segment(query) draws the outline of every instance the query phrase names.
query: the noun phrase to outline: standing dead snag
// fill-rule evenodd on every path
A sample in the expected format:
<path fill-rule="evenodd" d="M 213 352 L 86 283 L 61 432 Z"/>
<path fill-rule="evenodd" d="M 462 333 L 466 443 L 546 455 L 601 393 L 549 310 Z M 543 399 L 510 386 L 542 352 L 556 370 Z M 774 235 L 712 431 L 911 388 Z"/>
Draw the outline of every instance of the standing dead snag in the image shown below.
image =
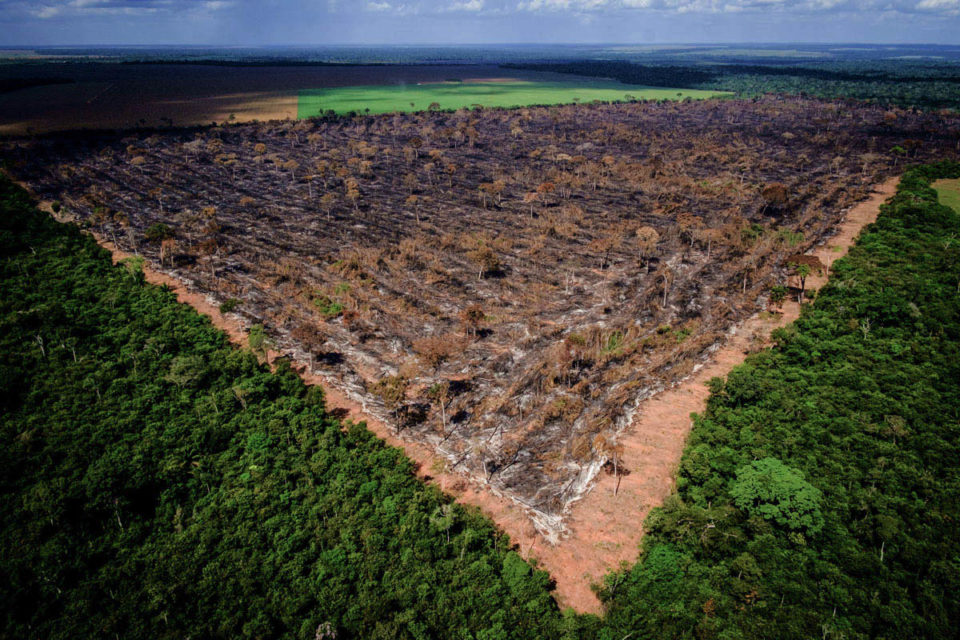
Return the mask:
<path fill-rule="evenodd" d="M 494 181 L 481 183 L 478 187 L 482 208 L 487 208 L 487 199 L 488 197 L 495 201 L 499 206 L 501 199 L 501 195 L 505 187 L 505 183 L 501 180 L 496 180 Z"/>
<path fill-rule="evenodd" d="M 592 253 L 598 258 L 599 269 L 603 270 L 607 264 L 610 252 L 615 249 L 617 242 L 615 237 L 608 235 L 597 238 L 590 242 L 587 248 Z"/>
<path fill-rule="evenodd" d="M 320 199 L 320 204 L 326 215 L 327 220 L 329 221 L 331 216 L 331 212 L 336 202 L 337 196 L 332 192 L 326 192 Z"/>
<path fill-rule="evenodd" d="M 173 267 L 173 254 L 176 248 L 176 242 L 174 238 L 170 237 L 162 240 L 160 247 L 160 261 L 162 266 L 165 262 L 168 257 Z"/>
<path fill-rule="evenodd" d="M 408 207 L 413 208 L 415 215 L 416 221 L 419 225 L 420 221 L 419 211 L 420 209 L 420 203 L 421 199 L 416 195 L 411 194 L 406 198 L 405 203 Z"/>
<path fill-rule="evenodd" d="M 400 415 L 406 405 L 406 395 L 409 384 L 408 380 L 401 375 L 383 377 L 372 387 L 371 391 L 380 398 L 383 403 L 385 408 L 393 413 L 397 434 L 401 431 Z"/>
<path fill-rule="evenodd" d="M 684 241 L 688 247 L 692 249 L 694 241 L 696 240 L 704 226 L 703 220 L 699 216 L 684 212 L 677 215 L 677 226 L 678 234 L 682 244 Z"/>
<path fill-rule="evenodd" d="M 668 296 L 671 284 L 673 283 L 674 274 L 670 267 L 664 264 L 655 272 L 655 281 L 662 281 L 662 294 L 661 307 L 665 309 L 667 305 Z"/>
<path fill-rule="evenodd" d="M 480 196 L 481 206 L 486 210 L 487 204 L 487 196 L 492 183 L 481 183 L 478 187 L 478 192 Z"/>
<path fill-rule="evenodd" d="M 481 326 L 485 318 L 485 313 L 481 304 L 472 304 L 462 311 L 460 317 L 465 329 L 465 333 L 476 337 Z"/>
<path fill-rule="evenodd" d="M 526 193 L 523 198 L 523 202 L 530 205 L 530 215 L 532 219 L 534 212 L 534 203 L 538 202 L 539 196 L 538 192 L 535 191 Z"/>
<path fill-rule="evenodd" d="M 453 179 L 458 170 L 457 165 L 451 162 L 449 162 L 444 164 L 444 170 L 448 177 L 448 187 L 452 189 L 453 187 Z"/>
<path fill-rule="evenodd" d="M 608 457 L 604 467 L 607 473 L 614 475 L 617 479 L 617 483 L 614 491 L 614 495 L 618 494 L 621 481 L 623 476 L 629 474 L 629 470 L 623 466 L 622 460 L 625 449 L 623 444 L 619 444 L 609 440 L 602 434 L 598 434 L 593 441 L 593 446 L 594 450 L 602 455 Z"/>
<path fill-rule="evenodd" d="M 344 181 L 344 186 L 346 190 L 345 196 L 353 203 L 354 211 L 358 211 L 358 203 L 361 197 L 361 194 L 359 188 L 359 182 L 354 178 L 349 178 Z"/>
<path fill-rule="evenodd" d="M 478 265 L 478 279 L 482 279 L 484 274 L 499 269 L 500 265 L 500 260 L 496 253 L 489 247 L 485 245 L 481 245 L 467 253 L 470 259 Z"/>
<path fill-rule="evenodd" d="M 148 228 L 144 235 L 145 239 L 149 242 L 160 244 L 160 252 L 159 254 L 161 265 L 163 265 L 167 256 L 172 254 L 175 246 L 173 229 L 163 223 L 155 223 Z"/>
<path fill-rule="evenodd" d="M 450 386 L 448 382 L 441 382 L 433 385 L 428 389 L 428 395 L 432 401 L 436 403 L 439 407 L 441 412 L 441 435 L 446 437 L 446 420 L 445 409 L 446 405 L 449 400 Z"/>
<path fill-rule="evenodd" d="M 639 258 L 641 263 L 645 263 L 647 257 L 652 255 L 656 250 L 660 237 L 659 233 L 653 228 L 649 226 L 642 226 L 636 230 L 636 241 L 639 253 Z"/>
<path fill-rule="evenodd" d="M 419 158 L 419 151 L 423 144 L 423 140 L 419 137 L 414 137 L 409 140 L 409 145 L 414 151 L 415 158 Z"/>
<path fill-rule="evenodd" d="M 708 261 L 711 257 L 712 245 L 716 242 L 720 242 L 723 240 L 724 236 L 720 229 L 710 228 L 703 228 L 698 230 L 697 235 L 697 239 L 702 243 L 706 243 L 707 252 L 706 257 Z"/>

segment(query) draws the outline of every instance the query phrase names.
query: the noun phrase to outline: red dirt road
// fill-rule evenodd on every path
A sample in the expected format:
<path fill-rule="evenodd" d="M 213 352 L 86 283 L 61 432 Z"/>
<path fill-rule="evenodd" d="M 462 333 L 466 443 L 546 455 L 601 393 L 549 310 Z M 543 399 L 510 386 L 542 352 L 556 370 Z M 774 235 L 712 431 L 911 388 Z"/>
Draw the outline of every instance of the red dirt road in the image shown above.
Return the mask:
<path fill-rule="evenodd" d="M 301 374 L 306 383 L 323 386 L 328 408 L 356 422 L 365 421 L 369 429 L 391 446 L 398 446 L 420 466 L 419 474 L 455 497 L 460 503 L 477 507 L 496 522 L 520 547 L 521 554 L 549 572 L 557 584 L 555 595 L 560 605 L 581 612 L 599 613 L 602 606 L 590 587 L 613 568 L 636 561 L 643 532 L 642 525 L 650 509 L 660 504 L 673 492 L 676 472 L 692 423 L 689 414 L 703 411 L 709 394 L 707 383 L 712 377 L 723 376 L 766 342 L 772 330 L 792 322 L 799 316 L 799 305 L 793 300 L 784 303 L 781 314 L 760 314 L 731 329 L 729 337 L 691 377 L 643 402 L 632 424 L 618 439 L 624 447 L 622 463 L 631 473 L 622 477 L 618 491 L 615 476 L 600 473 L 590 494 L 574 504 L 565 521 L 569 532 L 554 546 L 537 534 L 522 506 L 456 474 L 444 471 L 430 447 L 398 438 L 393 429 L 364 413 L 363 407 L 332 386 L 324 377 L 307 372 Z M 892 178 L 878 186 L 871 197 L 851 209 L 828 242 L 813 252 L 828 267 L 837 259 L 844 256 L 864 226 L 876 220 L 880 205 L 893 194 L 900 178 Z M 145 266 L 146 279 L 151 283 L 168 285 L 181 301 L 210 317 L 214 325 L 226 332 L 234 343 L 246 347 L 246 329 L 237 316 L 221 314 L 217 306 L 204 296 L 191 291 L 179 280 Z M 102 238 L 96 239 L 112 253 L 115 262 L 130 257 Z M 827 278 L 810 275 L 806 286 L 819 289 Z M 49 202 L 39 206 L 50 213 Z"/>

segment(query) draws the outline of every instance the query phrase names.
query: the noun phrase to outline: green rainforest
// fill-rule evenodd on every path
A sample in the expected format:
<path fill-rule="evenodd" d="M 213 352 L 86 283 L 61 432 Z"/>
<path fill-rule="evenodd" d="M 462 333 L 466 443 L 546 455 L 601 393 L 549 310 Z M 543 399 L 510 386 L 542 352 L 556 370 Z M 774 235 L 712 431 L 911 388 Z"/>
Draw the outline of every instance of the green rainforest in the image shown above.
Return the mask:
<path fill-rule="evenodd" d="M 339 422 L 325 411 L 321 390 L 304 386 L 288 365 L 270 372 L 167 290 L 147 284 L 136 261 L 116 266 L 91 238 L 38 212 L 23 190 L 4 180 L 0 185 L 0 612 L 3 638 L 366 638 L 491 640 L 505 638 L 665 639 L 812 638 L 956 638 L 960 607 L 960 214 L 938 203 L 932 180 L 960 177 L 960 164 L 945 163 L 909 169 L 891 200 L 795 324 L 775 333 L 776 347 L 753 356 L 724 380 L 714 379 L 707 411 L 697 417 L 678 475 L 677 493 L 648 517 L 642 553 L 635 565 L 610 574 L 598 588 L 606 608 L 602 618 L 560 611 L 551 596 L 550 577 L 525 562 L 490 521 L 415 478 L 413 463 L 357 425 Z"/>
<path fill-rule="evenodd" d="M 751 98 L 769 93 L 819 97 L 827 99 L 858 100 L 886 105 L 931 110 L 960 108 L 960 74 L 954 64 L 943 61 L 864 60 L 822 61 L 789 64 L 782 60 L 766 59 L 749 63 L 736 57 L 723 57 L 707 62 L 686 62 L 676 57 L 669 57 L 646 64 L 614 60 L 573 61 L 560 63 L 511 63 L 503 66 L 510 68 L 555 72 L 620 80 L 624 83 L 660 87 L 678 87 L 701 90 L 728 91 L 739 97 Z"/>

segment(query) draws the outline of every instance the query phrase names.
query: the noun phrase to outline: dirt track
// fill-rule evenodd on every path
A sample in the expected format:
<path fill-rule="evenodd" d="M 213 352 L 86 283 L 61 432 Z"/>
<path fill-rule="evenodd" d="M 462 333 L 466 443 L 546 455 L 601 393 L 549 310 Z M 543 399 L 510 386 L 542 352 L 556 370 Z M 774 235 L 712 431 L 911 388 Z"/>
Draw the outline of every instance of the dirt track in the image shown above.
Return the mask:
<path fill-rule="evenodd" d="M 703 411 L 709 394 L 707 383 L 712 377 L 723 376 L 769 339 L 770 332 L 797 319 L 800 307 L 794 299 L 786 301 L 780 314 L 760 313 L 729 331 L 729 338 L 691 377 L 643 402 L 632 424 L 619 440 L 624 445 L 623 464 L 627 469 L 644 470 L 621 476 L 618 487 L 617 476 L 601 474 L 591 492 L 573 506 L 567 521 L 569 533 L 554 546 L 537 534 L 525 510 L 512 501 L 445 469 L 428 446 L 400 439 L 390 427 L 366 414 L 362 406 L 328 384 L 321 375 L 302 373 L 305 383 L 323 386 L 329 409 L 347 419 L 366 422 L 369 429 L 390 445 L 400 447 L 419 465 L 419 476 L 435 483 L 463 504 L 478 507 L 508 533 L 524 555 L 549 572 L 556 582 L 556 597 L 561 605 L 582 612 L 599 613 L 602 606 L 589 586 L 624 562 L 635 562 L 643 533 L 642 524 L 650 509 L 662 503 L 674 489 L 675 475 L 692 422 L 689 414 Z M 829 241 L 812 252 L 828 267 L 837 259 L 844 256 L 864 226 L 876 220 L 880 205 L 893 194 L 900 178 L 892 178 L 879 185 L 871 197 L 849 210 Z M 234 314 L 222 315 L 215 304 L 170 275 L 145 267 L 147 281 L 170 287 L 180 300 L 206 315 L 238 345 L 246 346 L 246 328 Z M 111 252 L 115 262 L 131 256 L 100 237 L 99 243 Z M 819 289 L 827 278 L 810 275 L 806 286 Z M 41 208 L 50 212 L 49 202 L 42 202 Z M 270 353 L 271 360 L 280 354 Z"/>

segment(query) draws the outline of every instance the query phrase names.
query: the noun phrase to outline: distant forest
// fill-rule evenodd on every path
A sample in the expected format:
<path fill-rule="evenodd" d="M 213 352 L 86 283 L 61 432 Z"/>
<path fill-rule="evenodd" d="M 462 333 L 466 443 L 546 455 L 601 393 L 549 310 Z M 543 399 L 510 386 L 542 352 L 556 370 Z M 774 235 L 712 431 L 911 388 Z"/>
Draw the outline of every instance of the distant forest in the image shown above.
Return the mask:
<path fill-rule="evenodd" d="M 116 266 L 91 238 L 38 212 L 24 192 L 4 179 L 0 184 L 0 605 L 3 638 L 134 637 L 467 638 L 952 638 L 960 615 L 960 468 L 960 252 L 958 212 L 937 203 L 931 180 L 960 177 L 960 164 L 942 163 L 908 170 L 896 194 L 795 324 L 776 333 L 776 348 L 755 355 L 723 380 L 715 378 L 707 411 L 697 418 L 680 470 L 676 495 L 649 516 L 641 557 L 634 567 L 610 574 L 599 590 L 607 610 L 603 619 L 560 612 L 550 597 L 549 577 L 526 563 L 490 522 L 416 479 L 410 461 L 359 426 L 340 423 L 326 411 L 320 389 L 305 387 L 287 365 L 269 373 L 253 354 L 230 347 L 225 337 L 165 289 L 146 285 L 137 260 Z"/>
<path fill-rule="evenodd" d="M 927 109 L 960 108 L 960 65 L 941 63 L 927 63 L 866 60 L 796 64 L 773 63 L 769 61 L 764 64 L 736 62 L 709 65 L 671 62 L 645 64 L 623 61 L 580 61 L 562 63 L 506 64 L 507 68 L 554 72 L 611 78 L 630 84 L 733 91 L 740 97 L 752 97 L 768 93 L 819 97 L 829 99 L 852 99 L 889 105 Z"/>

